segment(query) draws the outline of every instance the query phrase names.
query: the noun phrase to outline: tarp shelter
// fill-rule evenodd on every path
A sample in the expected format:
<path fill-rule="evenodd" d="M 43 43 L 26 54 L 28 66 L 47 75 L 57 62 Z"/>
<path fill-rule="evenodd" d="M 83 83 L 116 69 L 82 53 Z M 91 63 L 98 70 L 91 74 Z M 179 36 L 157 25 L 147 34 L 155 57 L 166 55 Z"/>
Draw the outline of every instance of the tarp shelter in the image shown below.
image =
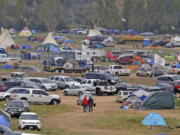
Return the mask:
<path fill-rule="evenodd" d="M 60 53 L 60 50 L 56 48 L 56 47 L 51 45 L 49 48 L 49 51 L 53 53 L 58 54 Z"/>
<path fill-rule="evenodd" d="M 31 32 L 32 34 L 36 34 L 38 32 L 34 29 L 32 29 Z"/>
<path fill-rule="evenodd" d="M 19 36 L 28 37 L 32 35 L 32 34 L 28 27 L 25 27 L 19 34 Z"/>
<path fill-rule="evenodd" d="M 89 32 L 88 37 L 91 37 L 102 36 L 102 33 L 97 29 L 91 29 Z"/>
<path fill-rule="evenodd" d="M 57 48 L 58 46 L 54 44 L 50 43 L 46 43 L 46 44 L 39 45 L 38 47 L 43 48 L 44 51 L 49 51 L 50 47 L 53 46 Z"/>
<path fill-rule="evenodd" d="M 9 33 L 10 32 L 6 29 L 4 29 L 3 28 L 2 33 L 0 36 L 0 48 L 5 48 L 5 49 L 10 46 L 13 45 L 17 44 L 15 42 Z"/>
<path fill-rule="evenodd" d="M 167 125 L 165 120 L 164 119 L 160 114 L 156 113 L 152 113 L 148 114 L 142 121 L 141 124 L 147 126 L 166 126 Z"/>
<path fill-rule="evenodd" d="M 151 95 L 148 96 L 141 104 L 139 108 L 139 109 L 144 110 L 162 109 L 174 109 L 175 104 L 174 103 L 174 96 L 172 92 L 166 91 L 158 91 L 156 92 L 152 92 Z"/>
<path fill-rule="evenodd" d="M 145 38 L 143 41 L 143 46 L 146 47 L 150 45 L 151 45 L 152 41 L 148 38 Z"/>
<path fill-rule="evenodd" d="M 10 123 L 8 119 L 3 115 L 0 114 L 0 125 L 7 126 L 5 127 L 10 127 Z"/>
<path fill-rule="evenodd" d="M 53 37 L 53 33 L 51 32 L 49 32 L 48 35 L 42 44 L 42 45 L 45 44 L 51 44 L 58 45 L 58 44 L 54 38 Z"/>
<path fill-rule="evenodd" d="M 22 45 L 21 44 L 22 49 L 32 49 L 32 47 L 26 44 Z"/>
<path fill-rule="evenodd" d="M 128 34 L 136 35 L 140 34 L 139 33 L 132 29 L 129 29 L 128 32 Z"/>

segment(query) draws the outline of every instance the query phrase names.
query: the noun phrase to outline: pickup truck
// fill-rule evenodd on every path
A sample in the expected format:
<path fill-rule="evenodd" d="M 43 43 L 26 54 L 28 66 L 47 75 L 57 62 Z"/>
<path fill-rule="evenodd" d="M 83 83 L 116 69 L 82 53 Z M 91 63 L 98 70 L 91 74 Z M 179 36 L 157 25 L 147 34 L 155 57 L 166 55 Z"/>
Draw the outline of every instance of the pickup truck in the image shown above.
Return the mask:
<path fill-rule="evenodd" d="M 119 65 L 110 65 L 106 72 L 107 73 L 112 74 L 110 75 L 124 76 L 129 76 L 131 74 L 131 70 L 130 69 L 126 69 Z"/>
<path fill-rule="evenodd" d="M 11 72 L 11 73 L 7 75 L 1 76 L 0 80 L 2 81 L 15 80 L 21 80 L 25 77 L 27 77 L 27 74 L 23 72 Z"/>
<path fill-rule="evenodd" d="M 10 98 L 16 100 L 26 100 L 30 103 L 43 104 L 51 104 L 55 105 L 59 103 L 61 103 L 60 97 L 57 95 L 50 94 L 45 91 L 41 89 L 27 89 L 25 92 L 21 93 L 15 93 L 11 94 Z"/>
<path fill-rule="evenodd" d="M 19 58 L 7 57 L 7 54 L 0 54 L 0 63 L 6 63 L 11 61 L 22 62 L 21 58 Z"/>

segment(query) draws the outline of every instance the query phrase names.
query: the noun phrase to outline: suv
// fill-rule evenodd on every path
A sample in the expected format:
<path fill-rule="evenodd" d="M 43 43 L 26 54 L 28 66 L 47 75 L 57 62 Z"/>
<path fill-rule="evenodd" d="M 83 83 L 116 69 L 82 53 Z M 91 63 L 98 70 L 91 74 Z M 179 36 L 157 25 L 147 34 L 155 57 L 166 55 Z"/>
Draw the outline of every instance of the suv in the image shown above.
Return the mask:
<path fill-rule="evenodd" d="M 30 103 L 45 104 L 51 104 L 55 105 L 61 102 L 60 97 L 58 95 L 50 94 L 45 91 L 41 89 L 27 89 L 29 90 L 25 90 L 27 91 L 23 93 L 17 93 L 11 94 L 10 98 L 12 99 L 21 100 L 26 100 Z"/>
<path fill-rule="evenodd" d="M 24 78 L 24 80 L 25 80 L 36 83 L 41 84 L 44 90 L 56 90 L 57 88 L 57 84 L 46 78 L 34 77 L 27 77 L 29 78 Z"/>
<path fill-rule="evenodd" d="M 126 91 L 120 91 L 118 92 L 116 97 L 116 101 L 121 103 L 125 101 L 134 91 L 128 90 L 124 90 Z"/>
<path fill-rule="evenodd" d="M 9 102 L 6 106 L 4 110 L 10 114 L 12 116 L 21 116 L 19 115 L 23 112 L 26 112 L 30 110 L 30 107 L 27 101 L 23 100 L 13 100 Z"/>
<path fill-rule="evenodd" d="M 95 79 L 107 81 L 110 83 L 114 83 L 112 84 L 120 82 L 119 78 L 112 76 L 109 74 L 98 73 L 92 72 L 88 72 L 90 73 L 85 74 L 85 78 L 88 79 Z"/>
<path fill-rule="evenodd" d="M 157 77 L 157 83 L 167 83 L 172 85 L 175 86 L 176 81 L 180 81 L 180 76 L 178 75 L 174 75 L 166 74 L 168 75 L 164 75 Z"/>
<path fill-rule="evenodd" d="M 80 83 L 73 80 L 71 77 L 67 76 L 51 76 L 50 79 L 51 80 L 56 82 L 58 86 L 58 87 L 67 88 L 77 85 L 80 85 Z"/>
<path fill-rule="evenodd" d="M 31 130 L 31 128 L 39 130 L 41 130 L 41 124 L 40 120 L 37 115 L 36 113 L 29 112 L 25 112 L 23 113 L 22 113 L 19 119 L 19 129 L 23 129 L 30 128 Z"/>

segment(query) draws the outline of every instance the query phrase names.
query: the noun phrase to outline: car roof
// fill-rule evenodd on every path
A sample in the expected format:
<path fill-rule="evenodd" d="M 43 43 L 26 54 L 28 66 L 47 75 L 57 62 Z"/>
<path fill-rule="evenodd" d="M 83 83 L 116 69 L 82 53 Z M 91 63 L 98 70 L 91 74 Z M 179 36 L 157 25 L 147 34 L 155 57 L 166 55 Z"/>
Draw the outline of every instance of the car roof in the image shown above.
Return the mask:
<path fill-rule="evenodd" d="M 169 74 L 165 74 L 167 75 L 162 75 L 157 78 L 162 77 L 172 77 L 177 76 L 179 75 Z"/>
<path fill-rule="evenodd" d="M 25 74 L 25 72 L 11 72 L 10 74 L 14 73 L 15 74 Z"/>
<path fill-rule="evenodd" d="M 48 79 L 44 77 L 45 78 L 41 77 L 27 77 L 24 79 Z"/>
<path fill-rule="evenodd" d="M 38 115 L 36 113 L 32 112 L 24 112 L 20 115 Z"/>

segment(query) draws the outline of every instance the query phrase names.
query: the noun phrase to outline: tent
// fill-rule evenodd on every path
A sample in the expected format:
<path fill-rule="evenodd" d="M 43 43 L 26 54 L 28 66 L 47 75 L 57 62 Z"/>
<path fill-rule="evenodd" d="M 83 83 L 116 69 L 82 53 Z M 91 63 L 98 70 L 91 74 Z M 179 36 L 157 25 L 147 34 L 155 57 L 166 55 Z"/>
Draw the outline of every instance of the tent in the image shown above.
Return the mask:
<path fill-rule="evenodd" d="M 10 32 L 6 29 L 5 28 L 2 32 L 2 34 L 0 36 L 0 48 L 5 48 L 5 49 L 10 46 L 13 45 L 17 44 L 15 42 L 9 33 Z"/>
<path fill-rule="evenodd" d="M 33 34 L 37 34 L 37 31 L 34 29 L 32 29 L 31 32 Z"/>
<path fill-rule="evenodd" d="M 54 38 L 53 37 L 53 33 L 51 32 L 49 32 L 48 35 L 42 44 L 51 44 L 58 45 L 58 44 Z"/>
<path fill-rule="evenodd" d="M 89 32 L 88 37 L 91 37 L 102 36 L 102 33 L 97 29 L 91 29 Z"/>
<path fill-rule="evenodd" d="M 28 37 L 32 35 L 32 34 L 28 27 L 25 27 L 19 34 L 19 36 Z"/>
<path fill-rule="evenodd" d="M 158 92 L 154 92 L 149 95 L 141 104 L 139 108 L 139 109 L 144 110 L 162 109 L 174 109 L 175 104 L 174 103 L 174 96 L 172 92 L 166 91 L 156 91 Z"/>
<path fill-rule="evenodd" d="M 49 48 L 49 51 L 53 53 L 58 54 L 60 53 L 60 50 L 59 50 L 54 46 L 51 45 Z"/>
<path fill-rule="evenodd" d="M 10 123 L 8 119 L 3 115 L 0 115 L 0 125 L 7 126 L 5 127 L 10 127 Z"/>
<path fill-rule="evenodd" d="M 165 120 L 164 119 L 160 114 L 156 113 L 151 113 L 146 116 L 145 117 L 142 121 L 141 124 L 147 126 L 166 126 L 167 125 Z"/>

